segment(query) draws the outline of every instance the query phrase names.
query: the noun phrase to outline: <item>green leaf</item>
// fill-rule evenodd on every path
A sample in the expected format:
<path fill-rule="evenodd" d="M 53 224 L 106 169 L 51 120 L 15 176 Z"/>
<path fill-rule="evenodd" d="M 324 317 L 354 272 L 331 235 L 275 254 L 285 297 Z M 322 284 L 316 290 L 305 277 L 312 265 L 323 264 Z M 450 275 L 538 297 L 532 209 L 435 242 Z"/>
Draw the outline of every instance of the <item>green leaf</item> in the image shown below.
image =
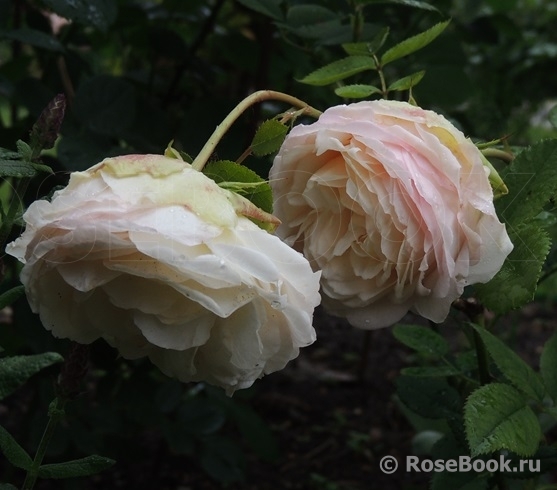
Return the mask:
<path fill-rule="evenodd" d="M 501 471 L 502 474 L 510 478 L 517 479 L 523 479 L 538 478 L 540 475 L 545 474 L 554 469 L 557 465 L 557 447 L 553 446 L 547 446 L 541 445 L 534 455 L 528 460 L 533 462 L 532 463 L 526 464 L 520 462 L 525 459 L 515 454 L 511 454 L 506 459 L 510 460 L 510 471 Z M 536 471 L 530 471 L 530 464 L 532 464 L 536 469 Z M 523 464 L 523 472 L 520 467 Z M 544 490 L 551 490 L 551 488 L 547 488 Z"/>
<path fill-rule="evenodd" d="M 310 85 L 319 86 L 327 85 L 364 71 L 370 70 L 375 68 L 375 63 L 372 58 L 365 56 L 349 56 L 318 69 L 308 75 L 299 81 Z"/>
<path fill-rule="evenodd" d="M 425 74 L 425 70 L 420 71 L 410 75 L 402 78 L 396 81 L 389 85 L 388 90 L 391 91 L 402 91 L 411 89 L 415 86 L 421 81 Z"/>
<path fill-rule="evenodd" d="M 408 55 L 421 49 L 429 44 L 439 36 L 443 32 L 450 22 L 450 20 L 437 24 L 425 31 L 415 36 L 411 37 L 392 47 L 383 54 L 381 58 L 381 65 L 384 66 L 389 63 Z"/>
<path fill-rule="evenodd" d="M 411 410 L 422 417 L 434 419 L 445 418 L 449 419 L 460 416 L 461 403 L 460 396 L 456 390 L 449 385 L 446 381 L 434 378 L 421 378 L 415 377 L 401 376 L 396 380 L 397 394 L 402 402 Z"/>
<path fill-rule="evenodd" d="M 437 8 L 430 4 L 426 2 L 417 0 L 355 0 L 360 4 L 379 4 L 383 3 L 392 4 L 396 4 L 410 7 L 425 10 L 440 12 Z"/>
<path fill-rule="evenodd" d="M 18 490 L 17 487 L 16 487 L 13 485 L 5 483 L 0 483 L 0 490 Z"/>
<path fill-rule="evenodd" d="M 0 177 L 14 177 L 19 178 L 32 177 L 36 175 L 37 171 L 34 166 L 31 162 L 19 159 L 4 159 L 0 158 Z"/>
<path fill-rule="evenodd" d="M 9 159 L 7 160 L 14 159 L 20 159 L 21 155 L 17 152 L 16 152 L 3 148 L 0 147 L 0 159 Z"/>
<path fill-rule="evenodd" d="M 105 75 L 100 75 L 87 80 L 79 87 L 74 100 L 74 112 L 76 117 L 91 130 L 98 133 L 108 135 L 118 135 L 131 126 L 134 120 L 136 111 L 136 99 L 134 87 L 123 79 Z"/>
<path fill-rule="evenodd" d="M 459 353 L 455 355 L 454 363 L 457 368 L 463 373 L 471 373 L 477 370 L 478 366 L 477 355 L 475 349 Z"/>
<path fill-rule="evenodd" d="M 282 20 L 284 17 L 280 5 L 282 2 L 282 0 L 238 0 L 238 2 L 246 7 L 269 17 L 275 20 Z"/>
<path fill-rule="evenodd" d="M 187 428 L 188 432 L 198 435 L 206 435 L 215 433 L 223 426 L 226 421 L 226 415 L 223 409 L 206 398 L 193 398 L 182 405 L 179 409 L 176 416 L 178 422 L 182 425 Z"/>
<path fill-rule="evenodd" d="M 509 167 L 500 173 L 509 190 L 508 194 L 501 197 L 495 202 L 498 214 L 511 229 L 520 224 L 539 215 L 548 201 L 557 194 L 557 138 L 540 142 L 520 152 Z"/>
<path fill-rule="evenodd" d="M 485 284 L 473 285 L 478 297 L 485 306 L 497 313 L 502 314 L 524 305 L 533 299 L 542 268 L 550 248 L 550 240 L 547 232 L 534 223 L 506 227 L 510 238 L 514 245 L 513 251 L 509 254 L 502 267 L 492 280 Z"/>
<path fill-rule="evenodd" d="M 230 483 L 243 479 L 243 467 L 245 464 L 244 452 L 231 440 L 223 437 L 212 437 L 203 440 L 199 456 L 199 461 L 204 470 L 213 478 L 224 484 Z"/>
<path fill-rule="evenodd" d="M 294 5 L 288 9 L 286 17 L 286 22 L 290 28 L 298 28 L 304 26 L 317 24 L 337 19 L 337 14 L 326 7 L 314 4 L 303 4 L 301 5 Z"/>
<path fill-rule="evenodd" d="M 32 464 L 32 460 L 25 450 L 21 447 L 9 432 L 0 425 L 0 449 L 6 458 L 13 466 L 27 470 Z"/>
<path fill-rule="evenodd" d="M 275 438 L 267 423 L 252 409 L 249 406 L 237 403 L 230 406 L 232 416 L 237 424 L 242 435 L 257 455 L 267 461 L 275 461 L 279 456 L 279 449 Z"/>
<path fill-rule="evenodd" d="M 487 490 L 488 486 L 488 475 L 479 475 L 473 471 L 465 472 L 450 472 L 446 470 L 442 472 L 434 472 L 431 481 L 431 490 Z M 435 461 L 440 459 L 444 461 L 450 460 L 458 460 L 462 456 L 469 456 L 468 449 L 463 441 L 457 440 L 453 433 L 448 433 L 433 446 L 431 454 L 433 460 Z"/>
<path fill-rule="evenodd" d="M 489 490 L 489 480 L 487 475 L 479 474 L 472 471 L 459 473 L 443 471 L 444 472 L 434 473 L 431 480 L 431 490 L 445 490 L 449 489 L 454 490 Z"/>
<path fill-rule="evenodd" d="M 33 152 L 32 148 L 27 143 L 22 140 L 19 140 L 16 142 L 16 146 L 21 157 L 24 160 L 30 161 L 32 156 Z"/>
<path fill-rule="evenodd" d="M 54 173 L 52 169 L 52 168 L 47 165 L 35 163 L 32 163 L 33 168 L 38 172 L 42 172 L 52 174 Z"/>
<path fill-rule="evenodd" d="M 117 3 L 112 0 L 44 0 L 44 3 L 55 12 L 61 16 L 79 23 L 96 27 L 104 31 L 115 21 L 117 14 Z"/>
<path fill-rule="evenodd" d="M 25 293 L 25 287 L 21 285 L 13 288 L 5 292 L 0 295 L 0 310 L 12 304 Z"/>
<path fill-rule="evenodd" d="M 459 375 L 462 373 L 455 367 L 447 365 L 442 366 L 435 366 L 413 367 L 403 368 L 400 373 L 406 376 L 423 377 L 443 377 Z"/>
<path fill-rule="evenodd" d="M 278 151 L 284 140 L 288 131 L 287 126 L 274 119 L 263 121 L 259 127 L 250 145 L 252 152 L 257 156 L 264 156 L 272 153 Z"/>
<path fill-rule="evenodd" d="M 550 339 L 545 343 L 540 360 L 540 371 L 548 393 L 554 401 L 554 405 L 557 405 L 557 333 L 554 333 Z"/>
<path fill-rule="evenodd" d="M 336 19 L 313 24 L 309 24 L 298 27 L 293 27 L 287 24 L 280 24 L 281 28 L 288 30 L 303 38 L 312 39 L 316 40 L 316 43 L 323 45 L 331 45 L 338 44 L 345 39 L 345 30 L 350 28 L 346 25 L 342 25 L 340 17 Z"/>
<path fill-rule="evenodd" d="M 26 355 L 7 357 L 0 359 L 0 399 L 4 398 L 10 394 L 26 382 L 29 378 L 43 369 L 56 363 L 63 362 L 63 357 L 54 351 L 35 355 Z"/>
<path fill-rule="evenodd" d="M 222 185 L 226 188 L 230 183 L 254 183 L 258 184 L 255 188 L 251 187 L 245 188 L 241 193 L 256 206 L 266 212 L 271 214 L 273 202 L 271 189 L 269 184 L 252 170 L 244 166 L 231 161 L 221 160 L 222 161 L 210 162 L 203 168 L 203 173 L 220 185 Z"/>
<path fill-rule="evenodd" d="M 92 455 L 87 457 L 75 460 L 59 463 L 41 465 L 38 471 L 39 478 L 44 478 L 61 479 L 87 476 L 96 474 L 114 465 L 114 460 L 96 455 Z"/>
<path fill-rule="evenodd" d="M 449 346 L 446 340 L 439 334 L 430 328 L 418 325 L 408 325 L 398 324 L 393 329 L 393 335 L 401 342 L 405 345 L 419 352 L 436 356 L 441 357 L 448 353 Z"/>
<path fill-rule="evenodd" d="M 21 28 L 8 31 L 0 32 L 0 37 L 4 37 L 15 40 L 40 48 L 51 51 L 60 52 L 64 50 L 63 45 L 56 39 L 53 36 L 38 30 L 26 28 Z"/>
<path fill-rule="evenodd" d="M 527 457 L 532 455 L 538 447 L 541 435 L 541 429 L 536 416 L 522 395 L 515 389 L 509 385 L 497 383 L 493 383 L 483 386 L 474 391 L 469 397 L 464 408 L 466 433 L 472 456 L 476 456 L 504 449 L 512 451 L 521 456 Z"/>
<path fill-rule="evenodd" d="M 369 96 L 375 93 L 380 93 L 381 89 L 372 85 L 356 84 L 346 85 L 335 89 L 335 94 L 341 97 L 348 98 L 364 98 Z"/>
<path fill-rule="evenodd" d="M 542 402 L 545 394 L 544 386 L 539 375 L 506 344 L 484 328 L 478 325 L 470 324 L 480 336 L 497 367 L 506 378 L 518 389 L 527 395 Z"/>
<path fill-rule="evenodd" d="M 383 27 L 379 32 L 370 42 L 351 43 L 346 43 L 342 45 L 342 47 L 348 55 L 358 55 L 369 56 L 375 54 L 383 46 L 385 42 L 388 37 L 390 31 L 389 27 Z"/>

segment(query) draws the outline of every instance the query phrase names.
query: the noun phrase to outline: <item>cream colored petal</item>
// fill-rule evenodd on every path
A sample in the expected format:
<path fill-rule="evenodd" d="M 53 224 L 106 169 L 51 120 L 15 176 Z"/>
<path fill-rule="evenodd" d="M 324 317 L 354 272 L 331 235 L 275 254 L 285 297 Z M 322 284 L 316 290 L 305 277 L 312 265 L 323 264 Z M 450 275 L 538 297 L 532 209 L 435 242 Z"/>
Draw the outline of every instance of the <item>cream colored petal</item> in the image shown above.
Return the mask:
<path fill-rule="evenodd" d="M 205 344 L 209 337 L 216 318 L 215 315 L 205 310 L 200 314 L 187 316 L 180 323 L 164 323 L 157 315 L 148 314 L 138 311 L 133 313 L 134 322 L 148 341 L 152 344 L 158 347 L 180 351 L 184 351 Z"/>

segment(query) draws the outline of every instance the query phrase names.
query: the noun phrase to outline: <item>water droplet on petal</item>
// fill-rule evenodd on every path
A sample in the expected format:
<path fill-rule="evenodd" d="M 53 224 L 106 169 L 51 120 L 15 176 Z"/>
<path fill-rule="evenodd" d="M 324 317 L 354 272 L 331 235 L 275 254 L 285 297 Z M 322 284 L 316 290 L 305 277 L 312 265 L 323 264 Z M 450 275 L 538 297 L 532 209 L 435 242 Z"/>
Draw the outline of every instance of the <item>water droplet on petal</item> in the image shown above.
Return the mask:
<path fill-rule="evenodd" d="M 282 310 L 283 308 L 283 306 L 281 302 L 276 300 L 271 302 L 271 306 L 273 309 Z"/>

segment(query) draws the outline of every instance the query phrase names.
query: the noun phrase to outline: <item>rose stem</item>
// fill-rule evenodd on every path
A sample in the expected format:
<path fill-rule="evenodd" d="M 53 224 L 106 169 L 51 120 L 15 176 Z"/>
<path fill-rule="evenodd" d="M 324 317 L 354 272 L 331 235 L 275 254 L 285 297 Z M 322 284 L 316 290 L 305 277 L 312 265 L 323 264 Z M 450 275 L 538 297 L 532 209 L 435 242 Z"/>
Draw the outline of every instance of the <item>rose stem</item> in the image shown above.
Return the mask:
<path fill-rule="evenodd" d="M 480 381 L 481 385 L 485 385 L 491 383 L 491 377 L 489 373 L 487 351 L 479 333 L 474 329 L 473 334 L 474 341 L 478 364 L 478 368 Z"/>
<path fill-rule="evenodd" d="M 38 477 L 38 472 L 47 450 L 49 444 L 58 423 L 64 416 L 64 407 L 68 400 L 57 396 L 50 405 L 48 412 L 49 418 L 41 439 L 31 466 L 28 470 L 25 480 L 23 484 L 22 490 L 32 490 Z"/>
<path fill-rule="evenodd" d="M 215 148 L 224 135 L 243 112 L 253 105 L 268 100 L 277 100 L 282 101 L 303 109 L 306 115 L 317 118 L 321 115 L 321 112 L 295 97 L 280 92 L 269 90 L 262 90 L 253 93 L 240 102 L 226 117 L 222 122 L 215 130 L 192 163 L 192 167 L 197 170 L 201 171 L 212 154 Z"/>
<path fill-rule="evenodd" d="M 48 413 L 49 418 L 30 468 L 28 469 L 22 490 L 32 490 L 38 478 L 39 470 L 52 437 L 59 422 L 65 415 L 64 408 L 68 401 L 74 398 L 78 395 L 80 385 L 88 370 L 89 358 L 89 346 L 73 342 L 62 367 L 56 386 L 56 397 L 49 406 Z"/>

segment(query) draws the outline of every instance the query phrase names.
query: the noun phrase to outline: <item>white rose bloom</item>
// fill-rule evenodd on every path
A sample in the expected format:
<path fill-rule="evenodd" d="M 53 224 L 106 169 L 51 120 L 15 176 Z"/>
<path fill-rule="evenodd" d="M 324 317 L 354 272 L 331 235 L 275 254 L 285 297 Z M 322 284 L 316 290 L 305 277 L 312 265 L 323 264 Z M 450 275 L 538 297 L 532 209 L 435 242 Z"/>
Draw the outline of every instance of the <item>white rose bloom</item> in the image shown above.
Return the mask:
<path fill-rule="evenodd" d="M 270 176 L 275 201 L 274 212 L 282 222 L 276 233 L 308 258 L 315 270 L 322 270 L 323 305 L 333 314 L 347 318 L 353 325 L 363 328 L 375 328 L 392 325 L 410 310 L 439 323 L 446 318 L 452 302 L 462 294 L 465 285 L 487 282 L 498 272 L 512 247 L 504 225 L 498 220 L 493 203 L 493 194 L 480 152 L 471 141 L 441 115 L 401 102 L 381 100 L 333 107 L 324 112 L 316 123 L 296 126 L 287 137 L 274 161 Z"/>
<path fill-rule="evenodd" d="M 23 216 L 27 225 L 22 237 L 7 246 L 7 252 L 25 263 L 21 276 L 32 310 L 39 314 L 44 326 L 56 336 L 88 344 L 102 337 L 126 358 L 133 359 L 146 356 L 166 374 L 183 381 L 203 381 L 224 387 L 229 393 L 251 386 L 255 379 L 281 369 L 299 353 L 299 349 L 315 341 L 312 317 L 314 308 L 319 302 L 319 278 L 303 256 L 235 211 L 233 196 L 185 162 L 156 155 L 130 155 L 105 160 L 84 172 L 73 173 L 66 188 L 55 193 L 51 202 L 35 201 Z"/>

